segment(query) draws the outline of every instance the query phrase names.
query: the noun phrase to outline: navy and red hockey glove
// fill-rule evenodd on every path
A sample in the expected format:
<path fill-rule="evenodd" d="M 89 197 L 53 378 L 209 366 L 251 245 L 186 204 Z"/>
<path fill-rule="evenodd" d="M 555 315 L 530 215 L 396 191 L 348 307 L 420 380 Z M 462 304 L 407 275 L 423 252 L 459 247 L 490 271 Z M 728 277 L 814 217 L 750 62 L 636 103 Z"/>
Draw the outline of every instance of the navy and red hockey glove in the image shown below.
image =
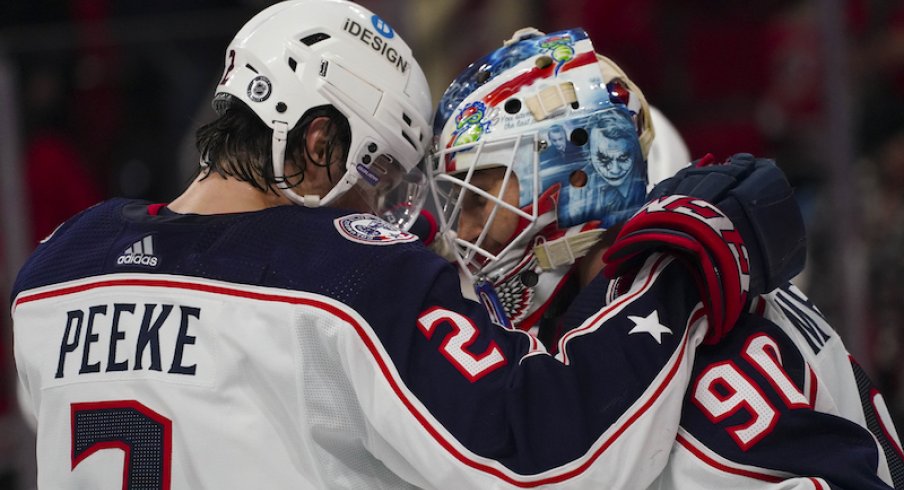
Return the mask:
<path fill-rule="evenodd" d="M 706 343 L 716 343 L 730 331 L 751 298 L 770 291 L 790 280 L 803 269 L 806 255 L 806 236 L 802 217 L 789 183 L 773 160 L 755 158 L 749 154 L 735 154 L 724 164 L 708 165 L 712 158 L 705 158 L 657 185 L 649 194 L 647 204 L 626 222 L 603 258 L 606 263 L 604 273 L 611 279 L 635 270 L 650 253 L 658 251 L 677 252 L 693 262 L 711 327 L 706 339 Z"/>

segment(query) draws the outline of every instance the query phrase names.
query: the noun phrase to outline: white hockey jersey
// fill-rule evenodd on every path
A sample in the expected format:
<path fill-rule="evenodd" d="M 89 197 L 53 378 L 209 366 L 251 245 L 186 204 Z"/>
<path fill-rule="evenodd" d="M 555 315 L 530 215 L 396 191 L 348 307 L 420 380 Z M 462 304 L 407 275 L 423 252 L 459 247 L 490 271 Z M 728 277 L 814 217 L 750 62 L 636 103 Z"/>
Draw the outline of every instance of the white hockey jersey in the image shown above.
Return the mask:
<path fill-rule="evenodd" d="M 396 232 L 371 215 L 345 215 L 334 209 L 287 206 L 250 213 L 212 216 L 159 214 L 147 203 L 114 199 L 86 211 L 69 221 L 35 251 L 17 277 L 13 294 L 15 357 L 22 391 L 37 425 L 38 476 L 40 489 L 420 488 L 642 488 L 650 485 L 667 463 L 691 377 L 694 357 L 707 327 L 697 291 L 683 265 L 664 256 L 651 256 L 628 292 L 610 304 L 589 288 L 575 300 L 583 316 L 551 356 L 533 336 L 493 325 L 481 304 L 462 298 L 456 268 L 423 247 L 412 235 Z"/>
<path fill-rule="evenodd" d="M 796 288 L 790 285 L 755 299 L 752 310 L 721 344 L 699 348 L 685 402 L 679 433 L 664 472 L 650 489 L 714 488 L 753 489 L 832 489 L 904 488 L 904 467 L 900 440 L 882 398 L 815 306 Z"/>

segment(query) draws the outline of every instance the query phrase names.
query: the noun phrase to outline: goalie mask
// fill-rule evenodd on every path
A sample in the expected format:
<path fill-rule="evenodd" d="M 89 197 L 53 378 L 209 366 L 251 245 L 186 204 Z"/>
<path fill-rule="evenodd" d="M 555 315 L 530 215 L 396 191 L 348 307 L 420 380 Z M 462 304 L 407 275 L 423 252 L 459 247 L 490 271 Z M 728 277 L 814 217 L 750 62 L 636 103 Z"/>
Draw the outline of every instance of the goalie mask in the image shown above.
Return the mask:
<path fill-rule="evenodd" d="M 279 190 L 294 203 L 311 207 L 328 205 L 353 188 L 371 199 L 375 213 L 406 229 L 418 215 L 426 195 L 426 182 L 417 167 L 428 145 L 431 102 L 425 75 L 406 44 L 383 19 L 357 4 L 343 0 L 289 0 L 268 7 L 246 23 L 227 48 L 224 73 L 216 91 L 214 107 L 219 113 L 235 99 L 245 104 L 272 130 L 272 166 Z M 347 119 L 352 134 L 344 174 L 325 196 L 296 194 L 292 188 L 298 182 L 285 174 L 284 162 L 287 133 L 312 110 L 331 105 Z"/>
<path fill-rule="evenodd" d="M 624 222 L 644 203 L 647 186 L 646 155 L 653 137 L 648 106 L 642 94 L 614 63 L 596 53 L 585 31 L 577 29 L 548 34 L 525 28 L 495 51 L 471 64 L 454 80 L 441 98 L 434 121 L 434 154 L 428 169 L 440 219 L 441 235 L 464 271 L 469 274 L 485 303 L 504 317 L 524 330 L 534 327 L 553 295 L 569 275 L 573 264 L 598 242 L 604 230 Z"/>

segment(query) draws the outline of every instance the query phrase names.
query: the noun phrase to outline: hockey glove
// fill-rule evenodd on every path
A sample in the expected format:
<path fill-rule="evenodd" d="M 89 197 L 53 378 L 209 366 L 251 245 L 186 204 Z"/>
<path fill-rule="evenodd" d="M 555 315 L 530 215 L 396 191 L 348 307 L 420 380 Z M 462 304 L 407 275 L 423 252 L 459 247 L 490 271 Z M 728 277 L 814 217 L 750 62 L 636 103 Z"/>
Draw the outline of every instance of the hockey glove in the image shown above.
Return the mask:
<path fill-rule="evenodd" d="M 791 279 L 803 269 L 806 252 L 806 240 L 803 220 L 788 181 L 772 160 L 755 158 L 749 154 L 735 154 L 724 164 L 707 166 L 707 158 L 656 185 L 648 197 L 648 203 L 626 223 L 604 256 L 606 276 L 614 278 L 636 269 L 649 254 L 656 251 L 677 251 L 695 263 L 703 302 L 707 308 L 711 327 L 705 342 L 716 343 L 729 332 L 746 306 L 748 298 L 770 291 Z"/>

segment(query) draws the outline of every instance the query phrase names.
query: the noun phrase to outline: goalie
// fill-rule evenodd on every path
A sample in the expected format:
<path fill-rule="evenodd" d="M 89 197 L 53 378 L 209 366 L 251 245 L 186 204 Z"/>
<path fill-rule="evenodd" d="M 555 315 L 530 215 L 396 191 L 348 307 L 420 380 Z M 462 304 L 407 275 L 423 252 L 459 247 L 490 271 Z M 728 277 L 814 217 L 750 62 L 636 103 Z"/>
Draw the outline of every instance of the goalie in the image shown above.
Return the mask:
<path fill-rule="evenodd" d="M 434 125 L 438 146 L 431 170 L 444 254 L 455 261 L 499 326 L 536 335 L 564 365 L 579 356 L 596 356 L 605 367 L 593 378 L 582 378 L 583 386 L 622 386 L 630 399 L 632 386 L 657 383 L 664 372 L 653 369 L 663 354 L 685 356 L 690 377 L 678 375 L 666 384 L 688 382 L 673 393 L 684 397 L 679 428 L 668 461 L 652 457 L 627 480 L 608 480 L 605 488 L 882 488 L 904 486 L 901 445 L 883 401 L 817 309 L 787 281 L 802 269 L 804 258 L 803 224 L 786 179 L 772 161 L 738 153 L 722 164 L 706 157 L 656 185 L 648 197 L 637 191 L 648 186 L 647 154 L 654 140 L 651 112 L 642 94 L 613 62 L 595 53 L 586 34 L 580 28 L 548 35 L 526 28 L 497 50 L 471 64 L 452 83 L 440 101 Z M 534 409 L 535 422 L 568 430 L 572 421 L 560 419 L 557 405 L 570 400 L 552 400 Z M 561 127 L 577 148 L 570 157 L 553 160 L 543 157 Z M 704 321 L 677 314 L 676 305 L 688 300 L 686 287 L 697 287 Z M 635 452 L 610 461 L 603 457 L 595 465 L 631 464 Z M 643 453 L 644 446 L 624 446 L 622 450 Z M 599 433 L 567 434 L 592 440 Z M 661 413 L 664 425 L 677 413 Z M 692 341 L 684 345 L 681 336 L 690 333 Z"/>

